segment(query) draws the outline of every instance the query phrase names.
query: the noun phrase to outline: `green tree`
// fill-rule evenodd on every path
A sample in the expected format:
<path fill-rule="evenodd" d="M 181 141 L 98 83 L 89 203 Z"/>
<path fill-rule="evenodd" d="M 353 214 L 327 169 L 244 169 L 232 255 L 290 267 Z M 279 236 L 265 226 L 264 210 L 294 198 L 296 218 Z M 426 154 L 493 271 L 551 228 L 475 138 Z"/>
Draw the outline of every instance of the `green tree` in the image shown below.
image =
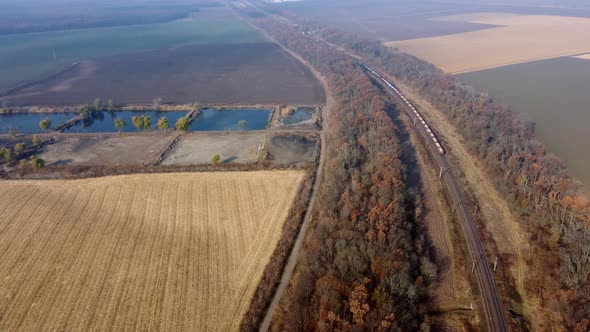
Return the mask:
<path fill-rule="evenodd" d="M 149 130 L 151 127 L 151 117 L 147 115 L 142 115 L 143 129 L 145 130 Z"/>
<path fill-rule="evenodd" d="M 5 155 L 6 155 L 8 149 L 6 148 L 0 148 L 0 159 L 5 159 Z"/>
<path fill-rule="evenodd" d="M 18 132 L 18 130 L 13 128 L 10 128 L 8 131 L 9 135 L 14 138 L 17 136 Z"/>
<path fill-rule="evenodd" d="M 114 120 L 114 124 L 117 129 L 119 132 L 126 126 L 126 122 L 123 119 L 117 118 Z"/>
<path fill-rule="evenodd" d="M 143 120 L 141 116 L 133 116 L 132 118 L 132 122 L 135 127 L 139 130 L 141 130 L 142 129 L 144 124 Z"/>
<path fill-rule="evenodd" d="M 220 156 L 219 154 L 215 154 L 212 159 L 211 163 L 214 164 L 218 164 L 220 161 Z"/>
<path fill-rule="evenodd" d="M 189 127 L 189 121 L 187 118 L 183 117 L 178 119 L 175 125 L 176 129 L 182 131 L 187 132 Z"/>
<path fill-rule="evenodd" d="M 39 146 L 42 142 L 38 135 L 33 135 L 32 139 L 32 143 L 36 146 Z"/>
<path fill-rule="evenodd" d="M 13 149 L 14 149 L 15 154 L 18 155 L 24 150 L 25 146 L 25 144 L 23 143 L 17 143 L 19 144 L 15 144 Z"/>
<path fill-rule="evenodd" d="M 99 111 L 102 110 L 102 102 L 100 98 L 96 98 L 93 103 L 93 108 L 95 111 Z"/>
<path fill-rule="evenodd" d="M 169 128 L 169 124 L 167 119 L 166 117 L 162 117 L 158 120 L 157 125 L 159 129 L 164 131 L 168 129 Z"/>
<path fill-rule="evenodd" d="M 47 132 L 51 124 L 51 120 L 50 122 L 49 118 L 47 118 L 45 119 L 40 121 L 39 125 L 41 129 Z"/>
<path fill-rule="evenodd" d="M 3 158 L 6 162 L 10 162 L 13 161 L 14 157 L 12 150 L 8 149 L 9 148 L 4 148 L 1 153 L 3 157 Z"/>
<path fill-rule="evenodd" d="M 108 100 L 107 106 L 107 110 L 110 111 L 114 111 L 115 108 L 113 100 L 111 99 L 112 100 Z"/>
<path fill-rule="evenodd" d="M 248 125 L 247 121 L 245 120 L 239 120 L 238 124 L 237 126 L 239 130 L 246 130 L 246 129 Z"/>
<path fill-rule="evenodd" d="M 87 105 L 83 105 L 85 106 L 80 107 L 79 112 L 80 116 L 84 119 L 85 119 L 91 116 L 92 114 L 92 112 L 89 106 Z"/>
<path fill-rule="evenodd" d="M 25 159 L 21 159 L 19 162 L 19 167 L 22 169 L 26 169 L 28 166 L 28 161 Z"/>
<path fill-rule="evenodd" d="M 45 166 L 45 161 L 42 159 L 35 156 L 31 156 L 31 163 L 33 167 L 33 168 L 38 169 L 44 168 Z"/>

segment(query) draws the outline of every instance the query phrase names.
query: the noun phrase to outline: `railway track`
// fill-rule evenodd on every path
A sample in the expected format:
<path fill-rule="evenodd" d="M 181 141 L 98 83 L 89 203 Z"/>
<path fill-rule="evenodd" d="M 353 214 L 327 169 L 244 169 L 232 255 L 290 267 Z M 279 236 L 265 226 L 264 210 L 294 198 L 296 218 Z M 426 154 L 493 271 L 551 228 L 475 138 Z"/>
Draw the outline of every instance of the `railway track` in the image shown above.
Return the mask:
<path fill-rule="evenodd" d="M 488 331 L 499 332 L 508 331 L 503 307 L 500 300 L 496 284 L 491 271 L 484 249 L 475 226 L 475 220 L 467 205 L 465 196 L 445 156 L 446 151 L 423 116 L 395 85 L 362 63 L 362 57 L 348 50 L 333 44 L 316 35 L 312 36 L 306 34 L 316 42 L 321 42 L 348 55 L 366 69 L 368 74 L 373 76 L 377 81 L 398 103 L 414 122 L 414 128 L 424 140 L 427 148 L 436 163 L 441 168 L 440 177 L 450 196 L 454 205 L 453 209 L 460 221 L 473 265 L 472 270 L 475 274 L 480 291 L 483 311 Z M 260 331 L 268 331 L 272 317 L 274 309 L 284 290 L 293 268 L 288 264 L 284 272 L 280 285 L 260 327 Z M 248 5 L 258 9 L 270 16 L 283 21 L 295 26 L 289 19 L 274 13 L 270 13 L 252 3 L 254 1 L 244 1 Z M 275 40 L 260 28 L 256 27 L 272 40 L 297 58 L 301 59 Z M 317 177 L 321 177 L 323 161 L 321 157 L 320 166 Z M 315 197 L 316 189 L 314 185 L 310 209 Z M 322 147 L 326 143 L 322 134 Z M 296 247 L 293 251 L 292 256 L 296 256 Z M 304 222 L 304 227 L 307 220 L 307 215 Z M 290 261 L 294 258 L 290 257 Z"/>
<path fill-rule="evenodd" d="M 483 310 L 487 325 L 488 331 L 507 331 L 504 309 L 499 298 L 497 287 L 475 224 L 474 217 L 467 205 L 465 196 L 455 176 L 445 155 L 445 151 L 440 142 L 432 132 L 431 128 L 416 108 L 403 94 L 399 89 L 385 78 L 368 67 L 362 65 L 370 76 L 390 94 L 414 122 L 414 128 L 424 140 L 427 147 L 440 170 L 440 176 L 454 204 L 453 209 L 460 221 L 473 266 L 472 271 L 475 275 L 480 290 Z"/>

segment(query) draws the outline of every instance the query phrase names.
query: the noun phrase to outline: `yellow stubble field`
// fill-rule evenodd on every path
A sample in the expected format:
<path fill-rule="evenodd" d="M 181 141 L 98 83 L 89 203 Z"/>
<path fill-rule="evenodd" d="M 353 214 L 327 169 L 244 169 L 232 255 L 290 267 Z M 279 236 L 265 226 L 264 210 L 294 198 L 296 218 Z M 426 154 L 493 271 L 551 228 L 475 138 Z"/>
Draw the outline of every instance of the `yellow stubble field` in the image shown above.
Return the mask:
<path fill-rule="evenodd" d="M 590 28 L 590 19 L 574 17 L 496 13 L 475 13 L 442 17 L 437 20 L 472 22 L 476 23 L 498 25 L 499 27 L 457 34 L 436 37 L 387 42 L 387 46 L 394 47 L 417 56 L 434 64 L 446 72 L 455 74 L 561 56 L 590 52 L 590 39 L 588 35 Z"/>
<path fill-rule="evenodd" d="M 0 181 L 0 331 L 22 330 L 129 330 L 206 331 L 225 331 L 237 329 L 281 234 L 282 227 L 304 175 L 298 171 L 263 171 L 255 172 L 144 174 L 76 180 Z"/>

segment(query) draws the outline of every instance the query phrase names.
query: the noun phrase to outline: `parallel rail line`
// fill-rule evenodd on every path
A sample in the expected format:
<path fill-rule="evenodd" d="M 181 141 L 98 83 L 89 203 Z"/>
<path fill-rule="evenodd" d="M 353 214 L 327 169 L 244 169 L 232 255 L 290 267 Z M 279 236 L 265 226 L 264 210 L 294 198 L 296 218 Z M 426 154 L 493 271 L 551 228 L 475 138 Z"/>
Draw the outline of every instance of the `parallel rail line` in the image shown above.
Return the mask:
<path fill-rule="evenodd" d="M 430 126 L 418 110 L 399 89 L 384 77 L 365 65 L 360 65 L 375 78 L 379 84 L 385 88 L 414 122 L 414 128 L 423 138 L 434 160 L 440 168 L 440 177 L 449 193 L 462 228 L 466 241 L 471 260 L 473 264 L 473 269 L 480 289 L 483 309 L 487 324 L 488 331 L 497 331 L 502 332 L 507 331 L 507 327 L 504 312 L 493 275 L 475 225 L 475 220 L 467 205 L 465 196 L 453 172 L 445 155 L 446 152 Z"/>

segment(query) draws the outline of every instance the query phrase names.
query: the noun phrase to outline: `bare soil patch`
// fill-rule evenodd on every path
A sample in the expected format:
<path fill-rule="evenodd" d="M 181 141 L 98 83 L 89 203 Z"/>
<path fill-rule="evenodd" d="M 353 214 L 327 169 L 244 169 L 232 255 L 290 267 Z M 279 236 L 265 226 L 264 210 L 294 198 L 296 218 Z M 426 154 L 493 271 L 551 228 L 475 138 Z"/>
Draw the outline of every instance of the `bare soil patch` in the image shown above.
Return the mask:
<path fill-rule="evenodd" d="M 81 180 L 3 181 L 0 187 L 0 210 L 5 211 L 0 217 L 0 249 L 4 253 L 0 262 L 0 311 L 2 315 L 0 330 L 164 330 L 219 331 L 237 330 L 272 253 L 281 235 L 281 230 L 304 174 L 298 171 L 259 172 L 180 173 L 118 176 Z"/>
<path fill-rule="evenodd" d="M 187 134 L 182 135 L 179 140 L 174 146 L 172 151 L 166 155 L 162 163 L 164 165 L 207 164 L 211 162 L 214 155 L 219 154 L 221 163 L 248 163 L 258 161 L 258 150 L 262 143 L 266 138 L 265 132 L 232 132 L 214 133 L 192 132 Z"/>
<path fill-rule="evenodd" d="M 264 42 L 259 43 L 195 45 L 99 58 L 82 62 L 74 68 L 51 79 L 20 89 L 0 98 L 0 102 L 5 102 L 11 105 L 45 105 L 49 106 L 66 105 L 76 105 L 88 103 L 97 98 L 104 100 L 112 99 L 119 104 L 136 104 L 149 103 L 156 98 L 161 98 L 166 103 L 184 104 L 198 101 L 202 103 L 247 104 L 268 104 L 281 103 L 304 104 L 319 104 L 325 102 L 325 95 L 319 82 L 305 66 L 274 44 Z"/>
<path fill-rule="evenodd" d="M 46 165 L 135 165 L 140 166 L 154 163 L 159 157 L 161 152 L 166 149 L 171 142 L 177 135 L 176 133 L 154 133 L 152 134 L 85 134 L 61 135 L 57 136 L 55 142 L 45 147 L 43 152 L 39 156 L 46 161 Z"/>
<path fill-rule="evenodd" d="M 500 27 L 444 36 L 387 42 L 387 45 L 415 55 L 432 63 L 449 73 L 459 73 L 567 55 L 590 52 L 590 40 L 587 36 L 587 31 L 590 31 L 590 18 L 537 15 L 526 15 L 499 13 L 477 13 L 472 14 L 441 17 L 437 19 L 452 22 L 463 21 L 482 24 L 496 25 Z"/>
<path fill-rule="evenodd" d="M 318 155 L 318 151 L 319 137 L 315 134 L 304 135 L 288 133 L 278 133 L 271 136 L 268 142 L 267 150 L 268 152 L 268 159 L 283 164 L 288 164 L 312 161 L 316 159 Z"/>

